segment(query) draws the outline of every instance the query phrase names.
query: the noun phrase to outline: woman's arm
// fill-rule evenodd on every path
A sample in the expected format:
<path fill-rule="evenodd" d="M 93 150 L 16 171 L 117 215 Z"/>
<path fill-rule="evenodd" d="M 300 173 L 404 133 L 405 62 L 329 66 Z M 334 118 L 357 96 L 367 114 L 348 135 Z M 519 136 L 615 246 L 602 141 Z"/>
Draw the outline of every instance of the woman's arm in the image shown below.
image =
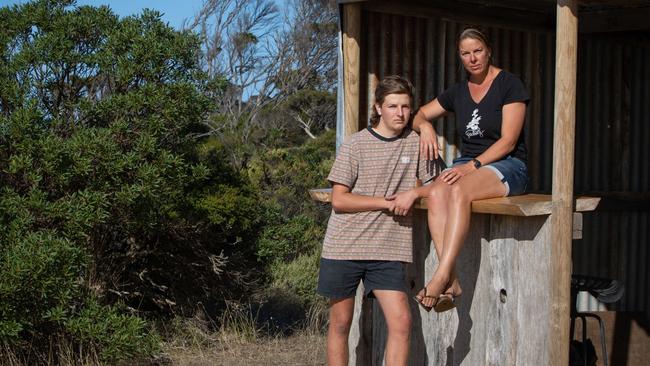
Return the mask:
<path fill-rule="evenodd" d="M 522 102 L 516 102 L 507 104 L 502 107 L 502 118 L 501 137 L 484 152 L 476 158 L 483 164 L 487 164 L 501 159 L 514 150 L 520 135 L 523 128 L 526 110 L 526 105 Z"/>
<path fill-rule="evenodd" d="M 372 211 L 387 210 L 393 213 L 396 202 L 387 200 L 383 197 L 378 197 L 364 196 L 351 193 L 348 186 L 338 183 L 333 183 L 332 192 L 332 208 L 337 212 L 349 213 L 367 211 Z"/>
<path fill-rule="evenodd" d="M 526 105 L 522 102 L 515 102 L 504 105 L 502 109 L 502 118 L 501 137 L 484 152 L 475 158 L 484 165 L 501 159 L 509 153 L 515 148 L 523 127 L 526 109 Z M 470 161 L 468 163 L 443 171 L 439 178 L 446 183 L 451 184 L 455 183 L 459 178 L 476 170 L 474 162 Z"/>
<path fill-rule="evenodd" d="M 436 98 L 434 100 L 421 107 L 413 118 L 413 129 L 420 134 L 420 154 L 425 156 L 430 160 L 437 159 L 439 155 L 439 146 L 437 140 L 437 135 L 432 125 L 431 121 L 447 114 L 447 112 L 440 104 Z"/>

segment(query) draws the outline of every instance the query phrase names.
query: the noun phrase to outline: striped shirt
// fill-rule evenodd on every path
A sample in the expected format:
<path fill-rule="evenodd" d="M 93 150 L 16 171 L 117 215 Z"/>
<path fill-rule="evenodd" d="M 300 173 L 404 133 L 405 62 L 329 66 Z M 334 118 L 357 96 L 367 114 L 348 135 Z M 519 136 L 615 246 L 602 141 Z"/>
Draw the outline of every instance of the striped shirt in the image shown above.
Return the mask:
<path fill-rule="evenodd" d="M 369 127 L 350 136 L 341 146 L 328 178 L 331 183 L 339 183 L 351 188 L 351 193 L 364 196 L 385 197 L 415 188 L 417 178 L 427 184 L 439 171 L 439 164 L 419 158 L 419 136 L 413 130 L 405 129 L 400 136 L 386 138 L 378 134 Z M 412 238 L 413 216 L 395 216 L 386 210 L 349 213 L 338 213 L 332 210 L 323 245 L 322 257 L 329 259 L 362 260 L 383 260 L 412 262 Z"/>

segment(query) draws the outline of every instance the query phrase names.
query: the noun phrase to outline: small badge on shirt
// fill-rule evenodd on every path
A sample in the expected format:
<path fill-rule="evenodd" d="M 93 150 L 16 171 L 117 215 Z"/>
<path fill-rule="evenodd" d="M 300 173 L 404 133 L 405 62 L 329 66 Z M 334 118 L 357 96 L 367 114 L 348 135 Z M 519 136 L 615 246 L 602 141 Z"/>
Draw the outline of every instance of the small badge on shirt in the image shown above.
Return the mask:
<path fill-rule="evenodd" d="M 410 163 L 410 157 L 406 156 L 402 156 L 401 159 L 401 163 L 406 164 Z"/>

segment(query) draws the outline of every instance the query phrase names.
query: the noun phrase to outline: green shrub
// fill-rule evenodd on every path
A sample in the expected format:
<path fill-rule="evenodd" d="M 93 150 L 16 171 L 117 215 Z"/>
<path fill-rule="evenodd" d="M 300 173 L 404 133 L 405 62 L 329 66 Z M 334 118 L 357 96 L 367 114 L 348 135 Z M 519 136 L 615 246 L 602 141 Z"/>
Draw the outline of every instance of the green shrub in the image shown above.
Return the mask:
<path fill-rule="evenodd" d="M 80 344 L 98 349 L 102 361 L 111 363 L 120 360 L 130 360 L 144 356 L 151 355 L 159 351 L 160 338 L 155 332 L 151 332 L 145 321 L 135 316 L 127 315 L 116 307 L 109 307 L 98 304 L 96 300 L 91 298 L 77 315 L 65 321 L 65 328 Z"/>
<path fill-rule="evenodd" d="M 255 190 L 232 169 L 226 169 L 222 155 L 202 155 L 196 136 L 206 131 L 203 122 L 213 106 L 206 94 L 207 80 L 199 65 L 200 43 L 196 34 L 175 31 L 163 22 L 155 11 L 146 11 L 141 15 L 120 19 L 106 7 L 76 6 L 69 0 L 42 0 L 0 9 L 0 55 L 3 61 L 0 79 L 0 343 L 11 342 L 18 357 L 35 354 L 37 359 L 49 355 L 49 340 L 59 336 L 70 344 L 94 347 L 106 362 L 155 352 L 156 337 L 141 319 L 125 313 L 126 306 L 138 313 L 179 314 L 192 310 L 198 301 L 214 305 L 224 297 L 245 293 L 252 282 L 242 278 L 241 269 L 255 262 L 254 246 L 259 218 Z"/>
<path fill-rule="evenodd" d="M 0 341 L 14 343 L 19 342 L 21 333 L 35 327 L 42 328 L 46 323 L 56 327 L 74 311 L 71 307 L 75 299 L 79 298 L 82 276 L 87 259 L 84 251 L 68 240 L 58 238 L 48 233 L 30 233 L 24 237 L 12 243 L 3 243 L 0 255 L 0 311 Z"/>
<path fill-rule="evenodd" d="M 301 255 L 306 253 L 310 253 L 320 248 L 324 233 L 323 226 L 318 224 L 313 218 L 303 215 L 298 215 L 287 218 L 282 217 L 279 213 L 275 212 L 266 215 L 267 218 L 276 217 L 277 221 L 268 223 L 258 241 L 257 250 L 257 255 L 261 261 L 268 263 L 283 262 L 287 262 L 297 258 Z"/>
<path fill-rule="evenodd" d="M 293 260 L 287 263 L 279 262 L 271 266 L 272 287 L 284 290 L 284 291 L 295 294 L 306 307 L 322 302 L 324 299 L 315 293 L 318 277 L 318 271 L 320 260 L 320 249 L 310 253 L 304 254 Z"/>

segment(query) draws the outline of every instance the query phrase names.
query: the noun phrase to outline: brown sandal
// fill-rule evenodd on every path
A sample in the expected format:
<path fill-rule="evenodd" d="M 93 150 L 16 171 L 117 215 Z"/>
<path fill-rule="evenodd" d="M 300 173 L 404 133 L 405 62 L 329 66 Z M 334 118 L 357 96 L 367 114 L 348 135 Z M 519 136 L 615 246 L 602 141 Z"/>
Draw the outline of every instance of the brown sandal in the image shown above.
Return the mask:
<path fill-rule="evenodd" d="M 450 294 L 443 294 L 438 297 L 436 302 L 433 307 L 434 310 L 439 313 L 445 311 L 450 310 L 456 307 L 455 300 L 454 296 Z"/>
<path fill-rule="evenodd" d="M 434 304 L 434 306 L 427 306 L 422 302 L 423 301 L 416 296 L 418 295 L 416 295 L 412 297 L 422 308 L 428 312 L 429 312 L 434 308 L 437 303 L 437 300 Z M 427 296 L 426 293 L 426 287 L 423 287 L 418 293 L 418 294 L 423 291 L 424 293 L 423 298 L 435 298 L 432 296 Z"/>
<path fill-rule="evenodd" d="M 413 296 L 414 300 L 425 310 L 429 312 L 433 309 L 438 313 L 447 311 L 452 309 L 456 307 L 455 300 L 454 296 L 450 294 L 442 294 L 436 298 L 434 305 L 430 307 L 425 305 L 417 296 Z M 424 292 L 423 298 L 435 298 L 432 296 L 426 296 L 426 286 L 417 293 Z"/>

